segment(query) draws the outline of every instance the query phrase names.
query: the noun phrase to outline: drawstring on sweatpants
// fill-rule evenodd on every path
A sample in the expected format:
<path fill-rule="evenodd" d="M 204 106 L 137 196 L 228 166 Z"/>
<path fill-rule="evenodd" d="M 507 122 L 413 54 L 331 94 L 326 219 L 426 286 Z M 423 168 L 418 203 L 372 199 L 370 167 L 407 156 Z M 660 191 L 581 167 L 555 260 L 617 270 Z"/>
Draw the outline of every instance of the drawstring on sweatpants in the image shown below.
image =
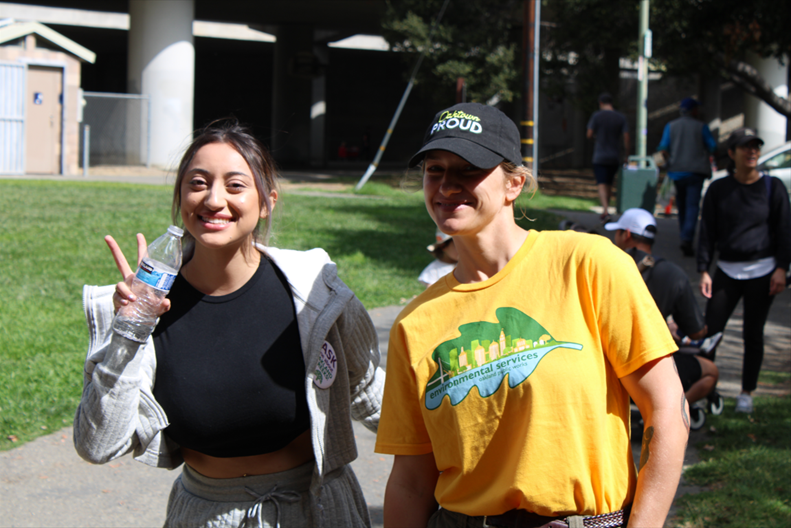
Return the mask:
<path fill-rule="evenodd" d="M 239 528 L 253 528 L 249 522 L 257 518 L 259 527 L 263 527 L 263 521 L 261 516 L 263 502 L 270 501 L 275 505 L 276 511 L 276 528 L 279 528 L 280 512 L 280 505 L 279 501 L 283 501 L 289 503 L 297 502 L 301 497 L 300 493 L 292 490 L 282 491 L 277 491 L 277 484 L 271 490 L 260 496 L 255 490 L 245 486 L 245 491 L 250 495 L 255 498 L 255 503 L 247 511 L 244 519 Z"/>

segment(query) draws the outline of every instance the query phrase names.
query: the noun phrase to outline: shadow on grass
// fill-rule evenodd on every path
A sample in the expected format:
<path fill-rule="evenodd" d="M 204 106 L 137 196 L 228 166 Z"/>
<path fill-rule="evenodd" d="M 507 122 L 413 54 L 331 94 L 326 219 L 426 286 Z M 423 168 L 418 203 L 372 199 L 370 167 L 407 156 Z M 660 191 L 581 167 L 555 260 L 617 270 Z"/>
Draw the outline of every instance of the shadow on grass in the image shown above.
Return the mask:
<path fill-rule="evenodd" d="M 751 415 L 735 414 L 733 401 L 727 401 L 722 415 L 709 417 L 707 421 L 709 428 L 706 440 L 697 446 L 702 461 L 686 470 L 684 476 L 691 484 L 707 487 L 706 491 L 681 497 L 678 502 L 677 525 L 686 528 L 710 527 L 739 528 L 747 526 L 791 526 L 791 396 L 778 397 L 762 397 L 754 399 L 755 410 Z"/>
<path fill-rule="evenodd" d="M 319 212 L 310 217 L 312 205 L 309 197 L 288 196 L 289 202 L 279 224 L 276 245 L 305 249 L 313 247 L 323 247 L 334 258 L 361 253 L 372 260 L 386 262 L 400 269 L 412 269 L 430 256 L 424 247 L 433 241 L 435 226 L 421 202 L 386 200 L 349 202 L 343 199 L 325 199 Z M 294 222 L 308 222 L 309 228 L 299 231 L 292 229 Z"/>
<path fill-rule="evenodd" d="M 284 247 L 293 247 L 286 242 L 293 242 L 301 249 L 318 246 L 325 248 L 334 259 L 359 254 L 372 261 L 384 263 L 402 270 L 417 273 L 433 259 L 425 247 L 433 242 L 436 226 L 426 211 L 422 201 L 402 201 L 350 202 L 346 200 L 336 200 L 331 204 L 324 204 L 322 209 L 329 211 L 323 217 L 310 220 L 312 227 L 297 240 L 289 235 L 289 224 L 297 219 L 293 214 L 285 213 L 278 242 L 285 242 Z M 516 221 L 522 228 L 543 230 L 556 229 L 560 218 L 557 214 L 534 210 L 525 210 L 526 218 L 521 218 Z M 344 216 L 357 220 L 352 224 L 340 221 L 334 222 L 334 213 L 338 213 L 338 219 Z M 302 197 L 290 196 L 291 205 L 296 205 Z M 301 218 L 302 214 L 292 210 Z"/>

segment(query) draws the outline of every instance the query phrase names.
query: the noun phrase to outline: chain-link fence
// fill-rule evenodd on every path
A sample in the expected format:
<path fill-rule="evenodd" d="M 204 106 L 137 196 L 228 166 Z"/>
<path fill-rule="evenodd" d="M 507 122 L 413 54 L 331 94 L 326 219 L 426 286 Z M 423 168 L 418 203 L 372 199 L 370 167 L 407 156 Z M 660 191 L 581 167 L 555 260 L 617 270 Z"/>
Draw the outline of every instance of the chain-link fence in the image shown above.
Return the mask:
<path fill-rule="evenodd" d="M 90 92 L 84 92 L 83 126 L 89 126 L 89 132 L 84 143 L 89 145 L 89 165 L 141 165 L 150 166 L 150 127 L 151 119 L 149 98 L 145 95 Z"/>

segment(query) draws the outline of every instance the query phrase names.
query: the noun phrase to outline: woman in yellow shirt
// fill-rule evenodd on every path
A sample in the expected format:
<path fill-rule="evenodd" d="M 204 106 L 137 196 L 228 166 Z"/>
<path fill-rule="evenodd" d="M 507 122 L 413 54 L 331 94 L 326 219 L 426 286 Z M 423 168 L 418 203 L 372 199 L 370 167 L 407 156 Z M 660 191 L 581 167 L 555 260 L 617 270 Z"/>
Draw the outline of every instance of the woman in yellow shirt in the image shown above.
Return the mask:
<path fill-rule="evenodd" d="M 411 166 L 422 163 L 425 204 L 439 230 L 453 237 L 459 257 L 456 269 L 426 290 L 403 311 L 391 330 L 387 378 L 376 451 L 395 455 L 384 503 L 385 527 L 524 526 L 590 525 L 590 516 L 601 526 L 625 526 L 631 512 L 630 526 L 662 526 L 679 480 L 688 431 L 687 404 L 670 355 L 677 349 L 633 262 L 605 238 L 581 233 L 525 231 L 515 223 L 514 202 L 523 190 L 535 187 L 535 179 L 521 163 L 519 132 L 512 120 L 493 107 L 466 102 L 437 113 Z M 632 459 L 629 435 L 629 397 L 636 402 L 646 422 L 639 477 Z"/>

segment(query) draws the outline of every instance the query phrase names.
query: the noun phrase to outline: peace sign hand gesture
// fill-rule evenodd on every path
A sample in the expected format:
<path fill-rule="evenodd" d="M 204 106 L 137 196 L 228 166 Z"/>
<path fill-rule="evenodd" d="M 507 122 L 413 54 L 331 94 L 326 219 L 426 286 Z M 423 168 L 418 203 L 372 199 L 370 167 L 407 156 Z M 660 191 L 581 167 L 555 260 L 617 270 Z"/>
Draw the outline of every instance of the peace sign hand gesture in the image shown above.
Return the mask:
<path fill-rule="evenodd" d="M 135 272 L 129 265 L 127 260 L 119 246 L 112 236 L 108 235 L 105 240 L 112 254 L 118 269 L 123 277 L 123 281 L 116 284 L 116 290 L 113 296 L 114 311 L 117 313 L 121 307 L 126 306 L 137 300 L 137 296 L 133 293 L 131 286 L 135 276 Z M 138 266 L 147 253 L 147 245 L 146 240 L 143 234 L 137 233 L 138 255 L 137 262 Z M 169 310 L 171 304 L 169 299 L 163 298 L 159 304 L 157 316 L 161 315 Z M 147 301 L 150 302 L 156 302 L 156 296 Z"/>

